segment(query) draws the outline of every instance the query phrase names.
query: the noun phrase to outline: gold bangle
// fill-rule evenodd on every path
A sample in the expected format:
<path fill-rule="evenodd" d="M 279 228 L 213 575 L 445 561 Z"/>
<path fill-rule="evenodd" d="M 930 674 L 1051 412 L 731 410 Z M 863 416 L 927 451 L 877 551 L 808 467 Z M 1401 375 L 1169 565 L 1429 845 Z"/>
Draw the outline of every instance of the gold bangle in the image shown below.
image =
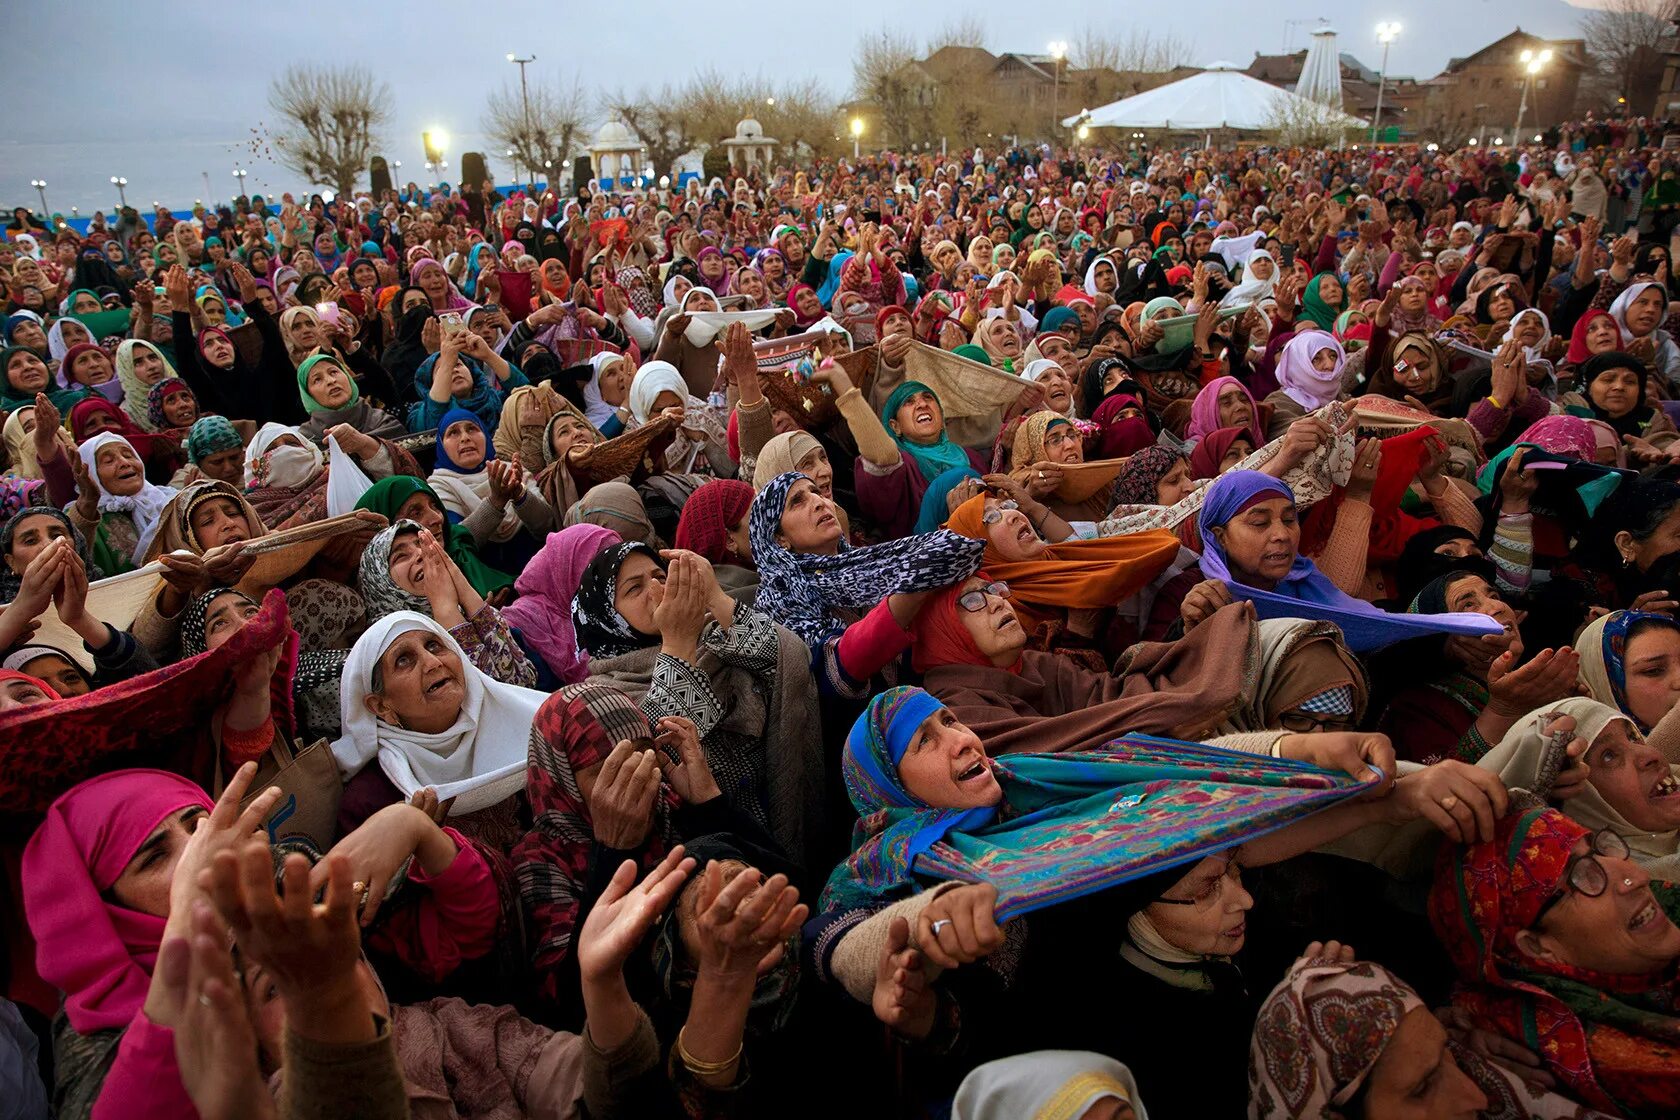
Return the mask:
<path fill-rule="evenodd" d="M 1503 410 L 1504 406 L 1493 395 L 1489 394 L 1485 399 L 1494 407 L 1498 410 Z"/>
<path fill-rule="evenodd" d="M 678 1058 L 687 1069 L 698 1077 L 714 1077 L 723 1075 L 738 1064 L 744 1050 L 744 1041 L 738 1045 L 736 1052 L 729 1058 L 721 1062 L 707 1062 L 694 1058 L 687 1048 L 684 1040 L 686 1025 L 679 1030 L 676 1046 Z"/>

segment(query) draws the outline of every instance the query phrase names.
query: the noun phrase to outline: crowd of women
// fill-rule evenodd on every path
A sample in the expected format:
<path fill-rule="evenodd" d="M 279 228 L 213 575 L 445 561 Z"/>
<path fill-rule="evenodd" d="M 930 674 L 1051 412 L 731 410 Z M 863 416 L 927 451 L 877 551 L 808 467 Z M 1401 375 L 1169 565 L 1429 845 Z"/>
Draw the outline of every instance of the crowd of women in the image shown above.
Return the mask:
<path fill-rule="evenodd" d="M 180 221 L 125 212 L 82 233 L 18 209 L 0 247 L 5 349 L 0 352 L 0 852 L 6 999 L 0 1002 L 0 1114 L 10 1117 L 689 1117 L 892 1114 L 966 1118 L 1675 1117 L 1680 1102 L 1680 313 L 1670 267 L 1680 183 L 1654 126 L 1514 150 L 1007 150 L 760 167 L 667 193 L 580 188 L 574 197 L 412 185 L 381 197 L 248 199 Z"/>

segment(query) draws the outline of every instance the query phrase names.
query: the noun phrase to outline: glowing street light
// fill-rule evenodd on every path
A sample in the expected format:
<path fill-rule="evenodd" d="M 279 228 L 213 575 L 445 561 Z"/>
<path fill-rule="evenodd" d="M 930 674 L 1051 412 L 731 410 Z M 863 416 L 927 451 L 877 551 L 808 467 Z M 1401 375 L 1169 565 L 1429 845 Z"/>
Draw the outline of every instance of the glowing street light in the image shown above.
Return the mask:
<path fill-rule="evenodd" d="M 1525 115 L 1529 92 L 1536 77 L 1552 59 L 1553 53 L 1548 47 L 1537 51 L 1526 49 L 1520 52 L 1519 59 L 1524 72 L 1524 79 L 1518 115 L 1512 138 L 1513 144 L 1519 141 L 1523 119 Z"/>
<path fill-rule="evenodd" d="M 43 179 L 31 179 L 31 186 L 37 190 L 41 203 L 43 218 L 50 214 L 46 198 L 44 191 L 48 183 Z"/>
<path fill-rule="evenodd" d="M 444 155 L 447 149 L 448 137 L 445 131 L 440 128 L 432 128 L 422 133 L 423 146 L 427 161 L 440 167 L 444 165 Z"/>
<path fill-rule="evenodd" d="M 1065 41 L 1057 40 L 1047 44 L 1047 52 L 1051 57 L 1053 64 L 1052 132 L 1058 125 L 1059 79 L 1061 66 L 1068 53 L 1068 46 Z"/>
<path fill-rule="evenodd" d="M 1089 136 L 1090 132 L 1089 124 L 1081 123 L 1077 130 L 1077 137 L 1082 141 L 1086 140 Z"/>
<path fill-rule="evenodd" d="M 236 167 L 232 172 L 238 183 L 237 195 L 244 195 L 244 181 L 249 172 L 245 169 Z"/>
<path fill-rule="evenodd" d="M 117 187 L 119 194 L 120 204 L 126 208 L 126 198 L 125 189 L 128 182 L 127 177 L 117 176 L 112 176 L 109 181 L 113 185 Z"/>
<path fill-rule="evenodd" d="M 1383 48 L 1379 77 L 1379 88 L 1372 126 L 1372 138 L 1373 142 L 1377 139 L 1386 83 L 1386 71 L 1390 47 L 1401 31 L 1401 25 L 1394 21 L 1385 21 L 1376 26 L 1376 35 Z"/>
<path fill-rule="evenodd" d="M 864 127 L 861 117 L 854 116 L 850 122 L 850 130 L 854 144 L 854 160 L 860 159 L 860 140 Z"/>

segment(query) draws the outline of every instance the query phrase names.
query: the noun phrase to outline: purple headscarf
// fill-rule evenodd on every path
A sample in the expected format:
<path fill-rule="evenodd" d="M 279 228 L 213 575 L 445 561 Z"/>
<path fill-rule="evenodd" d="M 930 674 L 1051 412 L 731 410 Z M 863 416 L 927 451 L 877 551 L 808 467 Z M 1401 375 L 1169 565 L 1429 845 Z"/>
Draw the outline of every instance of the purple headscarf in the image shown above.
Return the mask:
<path fill-rule="evenodd" d="M 1276 371 L 1278 381 L 1285 394 L 1308 410 L 1317 409 L 1337 399 L 1342 391 L 1341 378 L 1346 359 L 1343 348 L 1330 332 L 1319 330 L 1302 330 L 1293 335 L 1285 345 L 1279 358 Z M 1332 350 L 1336 356 L 1334 368 L 1327 373 L 1318 371 L 1313 365 L 1313 356 L 1325 349 Z"/>
<path fill-rule="evenodd" d="M 1243 383 L 1234 377 L 1222 376 L 1210 382 L 1199 391 L 1191 406 L 1191 416 L 1186 435 L 1186 440 L 1199 441 L 1212 432 L 1228 426 L 1221 422 L 1218 401 L 1226 386 L 1235 386 L 1244 393 L 1251 410 L 1249 421 L 1244 426 L 1259 428 L 1258 408 L 1253 395 Z"/>
<path fill-rule="evenodd" d="M 567 527 L 551 535 L 514 583 L 520 597 L 500 611 L 504 617 L 543 658 L 555 675 L 570 685 L 588 678 L 588 654 L 578 648 L 572 621 L 571 601 L 578 591 L 584 571 L 597 554 L 610 545 L 620 543 L 622 538 L 611 529 L 587 523 Z"/>
<path fill-rule="evenodd" d="M 429 268 L 436 268 L 444 277 L 448 289 L 447 310 L 465 310 L 476 306 L 461 293 L 441 263 L 432 258 L 426 257 L 415 262 L 411 269 L 410 278 L 412 284 L 419 287 L 419 276 Z"/>

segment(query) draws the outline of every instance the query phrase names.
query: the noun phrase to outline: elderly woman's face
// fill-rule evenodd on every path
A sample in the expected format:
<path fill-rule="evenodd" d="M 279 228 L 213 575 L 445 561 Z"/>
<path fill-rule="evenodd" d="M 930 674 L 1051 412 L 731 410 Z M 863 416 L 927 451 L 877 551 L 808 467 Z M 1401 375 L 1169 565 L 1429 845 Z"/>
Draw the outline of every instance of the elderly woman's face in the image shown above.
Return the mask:
<path fill-rule="evenodd" d="M 998 666 L 1005 666 L 1013 663 L 1026 643 L 1027 635 L 1006 595 L 987 592 L 988 582 L 978 577 L 970 577 L 962 586 L 960 594 L 981 592 L 985 603 L 978 611 L 971 611 L 958 604 L 958 616 L 980 652 Z"/>
<path fill-rule="evenodd" d="M 24 320 L 13 330 L 13 341 L 15 345 L 43 351 L 47 346 L 47 341 L 44 329 L 37 323 L 31 320 Z"/>
<path fill-rule="evenodd" d="M 937 808 L 963 810 L 997 805 L 1002 799 L 1002 792 L 980 739 L 947 709 L 942 708 L 927 718 L 912 736 L 898 767 L 899 778 L 908 792 L 921 803 Z"/>
<path fill-rule="evenodd" d="M 461 659 L 441 636 L 424 628 L 399 635 L 379 658 L 380 690 L 363 698 L 366 707 L 382 722 L 424 734 L 437 734 L 449 728 L 459 717 L 465 697 L 465 676 Z"/>
<path fill-rule="evenodd" d="M 61 321 L 61 336 L 67 348 L 72 347 L 93 341 L 91 334 L 85 326 L 75 319 L 66 319 Z"/>
<path fill-rule="evenodd" d="M 935 394 L 920 390 L 902 402 L 894 414 L 892 421 L 893 428 L 901 437 L 920 444 L 932 444 L 937 442 L 944 426 L 942 410 Z"/>
<path fill-rule="evenodd" d="M 1673 831 L 1680 827 L 1680 782 L 1660 753 L 1625 721 L 1612 720 L 1592 743 L 1586 758 L 1591 770 L 1591 783 L 1605 802 L 1638 830 L 1656 833 Z"/>
<path fill-rule="evenodd" d="M 795 299 L 799 314 L 806 318 L 820 318 L 823 311 L 819 298 L 815 291 L 805 287 L 797 293 Z"/>
<path fill-rule="evenodd" d="M 823 497 L 811 480 L 801 479 L 793 484 L 788 494 L 777 538 L 782 547 L 797 553 L 817 553 L 830 551 L 839 543 L 842 533 L 832 502 Z"/>
<path fill-rule="evenodd" d="M 1240 866 L 1230 859 L 1228 852 L 1204 858 L 1162 895 L 1163 900 L 1150 903 L 1145 912 L 1165 941 L 1186 952 L 1230 957 L 1241 949 L 1246 937 L 1246 913 L 1254 904 L 1253 897 L 1242 887 Z"/>
<path fill-rule="evenodd" d="M 1006 560 L 1017 561 L 1035 559 L 1050 547 L 1036 531 L 1027 515 L 1017 508 L 1006 508 L 1003 499 L 987 498 L 985 502 L 985 531 L 989 542 Z"/>
<path fill-rule="evenodd" d="M 616 408 L 624 405 L 628 396 L 628 391 L 636 371 L 629 359 L 621 359 L 609 362 L 599 378 L 599 389 L 604 402 Z"/>
<path fill-rule="evenodd" d="M 833 497 L 833 468 L 825 450 L 820 446 L 808 452 L 796 465 L 795 469 L 810 479 L 815 485 L 818 493 L 823 497 L 832 501 Z"/>
<path fill-rule="evenodd" d="M 103 384 L 115 377 L 115 371 L 110 358 L 103 350 L 81 352 L 77 357 L 70 371 L 71 380 L 81 385 L 90 386 Z"/>
<path fill-rule="evenodd" d="M 1631 303 L 1627 309 L 1625 318 L 1630 332 L 1636 337 L 1643 337 L 1651 333 L 1658 325 L 1666 305 L 1659 288 L 1655 286 L 1646 287 Z"/>
<path fill-rule="evenodd" d="M 1224 525 L 1214 527 L 1213 532 L 1223 545 L 1230 570 L 1239 582 L 1270 590 L 1288 574 L 1296 559 L 1300 535 L 1300 527 L 1295 504 L 1282 495 L 1252 504 Z"/>
<path fill-rule="evenodd" d="M 1544 336 L 1545 329 L 1538 313 L 1524 313 L 1519 316 L 1514 325 L 1513 332 L 1515 339 L 1525 346 L 1530 347 L 1538 345 Z"/>
<path fill-rule="evenodd" d="M 1001 358 L 1010 359 L 1018 357 L 1024 352 L 1019 333 L 1012 327 L 1006 324 L 992 329 L 991 336 L 992 348 Z"/>
<path fill-rule="evenodd" d="M 483 429 L 475 421 L 461 420 L 451 424 L 443 432 L 443 445 L 449 456 L 458 466 L 467 471 L 475 471 L 485 462 L 486 450 Z"/>
<path fill-rule="evenodd" d="M 397 512 L 396 520 L 410 520 L 419 524 L 441 542 L 446 540 L 445 530 L 447 522 L 441 506 L 426 492 L 416 492 L 403 502 Z"/>
<path fill-rule="evenodd" d="M 1219 427 L 1250 426 L 1255 422 L 1249 396 L 1240 385 L 1225 385 L 1217 396 Z"/>
<path fill-rule="evenodd" d="M 1680 932 L 1653 897 L 1647 872 L 1635 860 L 1594 853 L 1589 835 L 1575 841 L 1572 856 L 1597 860 L 1605 873 L 1606 889 L 1596 897 L 1589 897 L 1565 883 L 1555 901 L 1530 928 L 1516 935 L 1518 951 L 1534 959 L 1616 975 L 1644 975 L 1665 970 L 1680 957 Z"/>
<path fill-rule="evenodd" d="M 1595 355 L 1619 348 L 1619 331 L 1613 319 L 1607 315 L 1600 315 L 1591 320 L 1586 328 L 1585 341 L 1589 354 Z"/>
<path fill-rule="evenodd" d="M 143 463 L 133 449 L 125 442 L 113 442 L 100 447 L 95 456 L 95 467 L 99 483 L 106 493 L 115 496 L 131 496 L 139 493 L 145 481 Z M 113 419 L 111 427 L 118 426 Z M 94 434 L 94 429 L 90 428 L 90 434 Z M 101 417 L 96 416 L 95 424 Z"/>
<path fill-rule="evenodd" d="M 719 310 L 717 302 L 710 294 L 702 292 L 684 300 L 683 309 L 686 313 L 705 312 L 714 312 Z"/>
<path fill-rule="evenodd" d="M 101 310 L 101 305 L 97 297 L 87 292 L 79 292 L 71 304 L 71 312 L 77 314 L 89 314 Z"/>
<path fill-rule="evenodd" d="M 307 378 L 307 390 L 310 396 L 325 409 L 335 410 L 347 407 L 352 396 L 352 385 L 348 375 L 335 361 L 324 360 L 316 362 L 310 369 Z"/>
<path fill-rule="evenodd" d="M 1588 393 L 1592 401 L 1614 420 L 1630 413 L 1638 402 L 1642 375 L 1637 371 L 1626 368 L 1614 368 L 1603 372 L 1593 379 L 1588 388 Z"/>
<path fill-rule="evenodd" d="M 1626 701 L 1629 713 L 1646 726 L 1655 726 L 1680 699 L 1680 630 L 1668 625 L 1651 624 L 1635 628 L 1623 651 Z"/>
<path fill-rule="evenodd" d="M 422 290 L 435 306 L 447 298 L 448 284 L 447 278 L 441 267 L 429 267 L 422 270 L 416 280 L 416 285 Z"/>
<path fill-rule="evenodd" d="M 1475 1120 L 1487 1106 L 1487 1099 L 1474 1081 L 1459 1068 L 1448 1046 L 1447 1030 L 1427 1007 L 1420 1006 L 1404 1015 L 1365 1081 L 1363 1116 L 1392 1118 L 1396 1120 Z"/>
<path fill-rule="evenodd" d="M 1257 257 L 1250 260 L 1246 268 L 1248 277 L 1256 280 L 1263 281 L 1271 279 L 1275 272 L 1275 266 L 1273 261 L 1267 257 Z"/>

